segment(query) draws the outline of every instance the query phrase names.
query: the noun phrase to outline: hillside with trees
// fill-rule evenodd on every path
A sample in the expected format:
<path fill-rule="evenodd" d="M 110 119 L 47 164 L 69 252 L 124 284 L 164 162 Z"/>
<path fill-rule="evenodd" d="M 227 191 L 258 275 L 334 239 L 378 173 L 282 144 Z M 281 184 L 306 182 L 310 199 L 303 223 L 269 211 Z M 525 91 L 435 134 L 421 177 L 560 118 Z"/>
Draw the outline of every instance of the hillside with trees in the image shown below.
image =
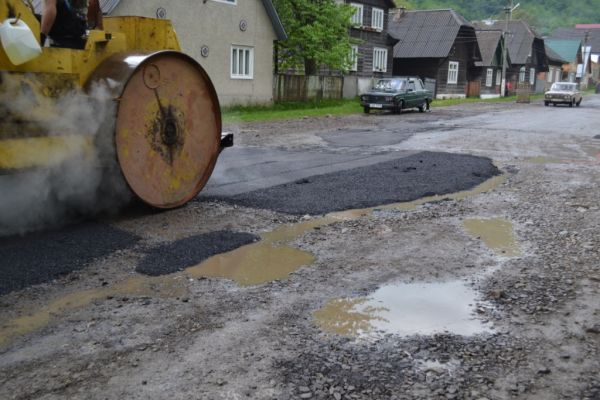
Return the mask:
<path fill-rule="evenodd" d="M 513 18 L 527 21 L 539 34 L 545 34 L 558 27 L 571 27 L 578 23 L 600 23 L 600 0 L 580 0 L 576 1 L 554 0 L 514 0 L 514 4 L 520 3 L 520 7 L 514 13 Z M 509 2 L 505 0 L 396 0 L 396 4 L 411 9 L 428 9 L 451 8 L 458 12 L 469 20 L 496 19 L 505 19 L 504 9 Z"/>

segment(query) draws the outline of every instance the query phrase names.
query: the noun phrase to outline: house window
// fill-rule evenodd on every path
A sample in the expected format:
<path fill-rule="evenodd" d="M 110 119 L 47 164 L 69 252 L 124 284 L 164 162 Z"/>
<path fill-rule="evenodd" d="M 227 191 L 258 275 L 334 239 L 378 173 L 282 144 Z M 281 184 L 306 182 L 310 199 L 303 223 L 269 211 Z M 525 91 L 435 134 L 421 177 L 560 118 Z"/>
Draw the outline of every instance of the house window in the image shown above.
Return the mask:
<path fill-rule="evenodd" d="M 377 30 L 382 31 L 384 27 L 384 9 L 374 8 L 372 10 L 372 22 L 371 24 L 372 28 L 373 28 Z"/>
<path fill-rule="evenodd" d="M 552 77 L 553 79 L 553 74 L 554 70 L 551 68 L 550 68 L 547 74 L 547 81 L 548 83 L 552 83 L 553 82 Z"/>
<path fill-rule="evenodd" d="M 374 48 L 373 53 L 373 71 L 386 72 L 387 70 L 387 49 L 381 48 Z"/>
<path fill-rule="evenodd" d="M 358 47 L 357 45 L 353 45 L 351 46 L 350 59 L 350 66 L 349 70 L 352 71 L 357 71 L 358 61 Z"/>
<path fill-rule="evenodd" d="M 363 4 L 351 3 L 350 5 L 355 8 L 355 12 L 352 17 L 351 21 L 354 26 L 362 26 L 363 24 Z"/>
<path fill-rule="evenodd" d="M 449 61 L 448 74 L 447 83 L 450 84 L 457 84 L 458 80 L 459 62 L 457 62 L 451 61 L 450 63 Z"/>
<path fill-rule="evenodd" d="M 530 71 L 530 83 L 532 86 L 535 82 L 536 75 L 536 71 L 535 68 L 531 68 Z"/>
<path fill-rule="evenodd" d="M 525 81 L 526 67 L 524 66 L 520 68 L 519 77 L 519 82 L 523 82 Z"/>
<path fill-rule="evenodd" d="M 231 46 L 231 79 L 253 79 L 253 55 L 254 50 L 252 47 L 238 46 Z"/>
<path fill-rule="evenodd" d="M 494 70 L 490 68 L 488 70 L 487 68 L 486 83 L 486 87 L 492 87 L 493 81 L 493 76 Z"/>
<path fill-rule="evenodd" d="M 502 70 L 498 69 L 496 73 L 496 86 L 501 86 L 502 74 Z"/>

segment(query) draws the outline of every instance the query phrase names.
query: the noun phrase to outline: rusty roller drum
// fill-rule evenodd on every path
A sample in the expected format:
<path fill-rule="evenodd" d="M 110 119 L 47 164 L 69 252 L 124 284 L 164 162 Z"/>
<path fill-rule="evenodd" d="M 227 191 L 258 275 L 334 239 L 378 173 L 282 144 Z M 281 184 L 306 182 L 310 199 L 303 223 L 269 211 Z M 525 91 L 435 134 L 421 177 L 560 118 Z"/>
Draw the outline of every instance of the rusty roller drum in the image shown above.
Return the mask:
<path fill-rule="evenodd" d="M 92 75 L 86 85 L 87 90 L 98 83 L 107 85 L 118 103 L 116 108 L 114 142 L 118 164 L 127 183 L 133 193 L 146 203 L 157 208 L 173 208 L 184 204 L 196 196 L 209 179 L 221 149 L 221 117 L 218 99 L 213 85 L 204 69 L 191 57 L 175 51 L 162 51 L 150 54 L 116 54 L 101 63 Z"/>

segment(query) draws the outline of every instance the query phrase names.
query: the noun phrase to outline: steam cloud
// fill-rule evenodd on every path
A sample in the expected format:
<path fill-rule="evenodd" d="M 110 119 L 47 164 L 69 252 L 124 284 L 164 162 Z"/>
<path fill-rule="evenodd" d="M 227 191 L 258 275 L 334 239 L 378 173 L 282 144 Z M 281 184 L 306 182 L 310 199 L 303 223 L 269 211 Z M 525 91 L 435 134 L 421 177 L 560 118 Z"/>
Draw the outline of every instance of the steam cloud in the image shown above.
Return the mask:
<path fill-rule="evenodd" d="M 45 154 L 52 164 L 51 168 L 10 171 L 0 171 L 0 236 L 20 234 L 48 227 L 60 226 L 77 216 L 115 211 L 127 201 L 131 195 L 118 169 L 113 141 L 115 106 L 108 89 L 102 85 L 97 85 L 87 94 L 79 89 L 73 89 L 53 99 L 42 94 L 34 78 L 19 79 L 4 74 L 0 78 L 0 126 L 9 127 L 13 133 L 0 131 L 0 140 L 16 139 L 26 134 L 30 136 L 50 136 L 60 140 L 61 135 L 67 135 L 70 139 L 59 143 L 64 153 L 57 151 L 56 160 L 53 154 Z M 25 131 L 32 129 L 40 133 L 31 135 Z M 58 153 L 71 155 L 64 161 Z"/>

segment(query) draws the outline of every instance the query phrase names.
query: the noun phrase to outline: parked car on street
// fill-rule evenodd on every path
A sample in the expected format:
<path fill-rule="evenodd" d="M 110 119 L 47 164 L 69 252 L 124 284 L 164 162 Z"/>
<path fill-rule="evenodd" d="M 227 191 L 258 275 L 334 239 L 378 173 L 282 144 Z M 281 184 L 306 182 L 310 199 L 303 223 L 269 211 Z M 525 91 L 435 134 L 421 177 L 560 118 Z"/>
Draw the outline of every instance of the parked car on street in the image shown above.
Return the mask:
<path fill-rule="evenodd" d="M 378 79 L 372 89 L 368 92 L 360 96 L 360 101 L 365 113 L 369 113 L 373 109 L 383 110 L 384 109 L 391 110 L 395 113 L 399 113 L 403 110 L 411 108 L 416 108 L 421 112 L 428 110 L 433 98 L 433 93 L 426 89 L 422 81 L 417 77 L 394 77 Z"/>
<path fill-rule="evenodd" d="M 550 105 L 548 104 L 553 104 L 554 107 L 558 104 L 566 104 L 570 106 L 568 107 L 573 107 L 573 105 L 580 106 L 582 99 L 582 95 L 578 89 L 576 83 L 566 82 L 557 82 L 552 85 L 550 90 L 545 93 L 544 103 L 546 107 Z"/>

